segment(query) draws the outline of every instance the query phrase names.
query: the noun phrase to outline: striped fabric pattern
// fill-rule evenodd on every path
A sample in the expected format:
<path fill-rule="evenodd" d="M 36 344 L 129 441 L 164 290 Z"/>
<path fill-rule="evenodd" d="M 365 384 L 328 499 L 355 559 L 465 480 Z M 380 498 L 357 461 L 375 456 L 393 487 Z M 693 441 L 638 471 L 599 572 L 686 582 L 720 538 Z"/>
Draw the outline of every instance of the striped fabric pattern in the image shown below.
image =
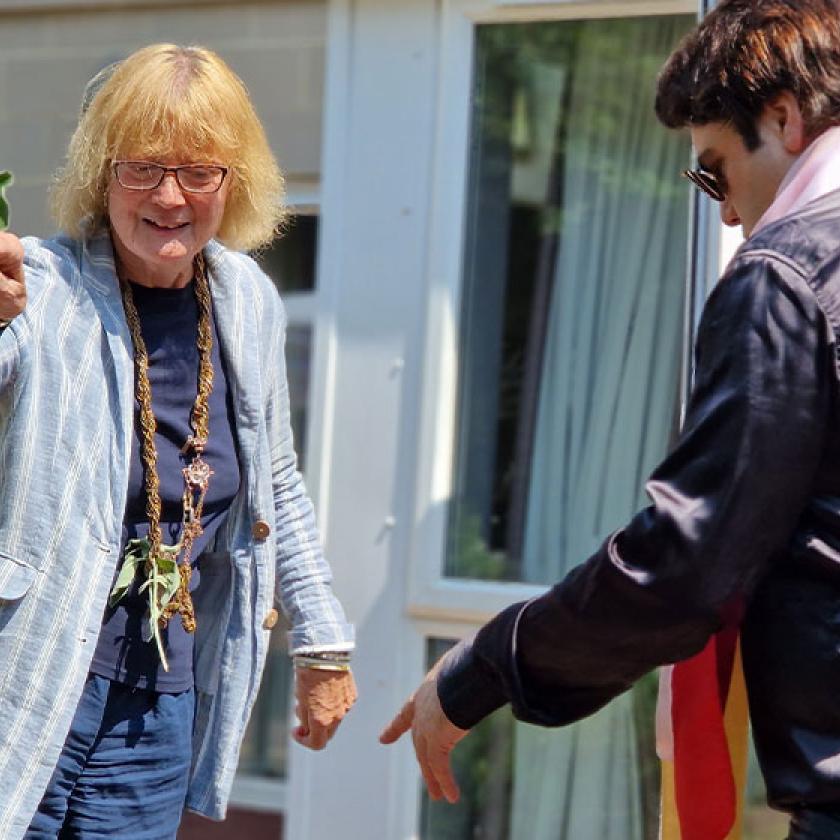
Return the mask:
<path fill-rule="evenodd" d="M 28 309 L 0 334 L 0 837 L 10 840 L 22 837 L 45 788 L 64 741 L 87 672 L 116 565 L 127 486 L 134 409 L 132 356 L 108 234 L 101 232 L 84 241 L 25 239 Z M 269 638 L 261 623 L 274 604 L 281 606 L 291 623 L 290 648 L 294 651 L 352 648 L 354 634 L 331 590 L 331 574 L 321 552 L 312 507 L 295 464 L 283 353 L 286 314 L 272 284 L 251 259 L 211 242 L 205 250 L 222 352 L 233 396 L 242 473 L 242 486 L 214 548 L 221 574 L 204 578 L 197 594 L 196 683 L 198 706 L 188 807 L 213 818 L 223 818 L 247 718 L 256 696 Z M 255 541 L 251 526 L 260 518 L 274 525 L 269 540 Z"/>

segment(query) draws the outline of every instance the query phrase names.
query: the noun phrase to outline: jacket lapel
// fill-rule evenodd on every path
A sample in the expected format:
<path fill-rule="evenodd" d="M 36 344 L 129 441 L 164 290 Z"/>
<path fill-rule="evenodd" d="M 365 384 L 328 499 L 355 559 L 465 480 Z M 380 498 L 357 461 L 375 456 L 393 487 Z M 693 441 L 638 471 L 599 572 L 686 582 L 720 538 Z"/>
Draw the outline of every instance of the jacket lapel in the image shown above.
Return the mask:
<path fill-rule="evenodd" d="M 134 397 L 134 373 L 132 344 L 125 317 L 110 237 L 108 231 L 101 231 L 84 241 L 81 256 L 81 272 L 103 326 L 113 361 L 113 379 L 111 385 L 119 403 L 119 416 L 123 419 L 120 443 L 127 462 L 131 448 L 131 438 L 133 427 Z"/>
<path fill-rule="evenodd" d="M 256 451 L 262 395 L 257 337 L 254 333 L 254 302 L 247 292 L 249 285 L 242 276 L 242 272 L 234 260 L 225 258 L 225 248 L 212 240 L 205 249 L 216 326 L 220 343 L 220 351 L 232 396 L 241 463 L 244 469 L 249 468 Z"/>

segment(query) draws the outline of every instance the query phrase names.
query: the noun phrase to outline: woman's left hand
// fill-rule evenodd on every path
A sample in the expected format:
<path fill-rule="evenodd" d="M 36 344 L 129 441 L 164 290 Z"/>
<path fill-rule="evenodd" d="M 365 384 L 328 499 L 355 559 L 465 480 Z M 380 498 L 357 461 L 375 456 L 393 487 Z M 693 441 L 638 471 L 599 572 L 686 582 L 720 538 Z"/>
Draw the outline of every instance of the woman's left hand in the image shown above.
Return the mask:
<path fill-rule="evenodd" d="M 300 723 L 293 731 L 292 736 L 297 743 L 314 750 L 322 750 L 334 734 L 343 718 L 356 701 L 357 691 L 351 671 L 329 671 L 305 668 L 297 668 L 295 678 L 296 714 Z"/>

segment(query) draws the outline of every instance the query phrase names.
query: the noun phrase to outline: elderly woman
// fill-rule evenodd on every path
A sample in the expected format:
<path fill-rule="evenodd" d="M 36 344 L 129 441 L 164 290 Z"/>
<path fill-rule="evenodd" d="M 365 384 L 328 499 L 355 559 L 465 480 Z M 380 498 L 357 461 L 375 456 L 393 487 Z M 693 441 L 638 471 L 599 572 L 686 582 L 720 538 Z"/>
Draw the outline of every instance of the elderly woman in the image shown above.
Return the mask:
<path fill-rule="evenodd" d="M 242 250 L 270 242 L 281 219 L 282 178 L 243 84 L 218 56 L 205 49 L 158 45 L 140 50 L 106 72 L 92 88 L 53 194 L 54 215 L 64 235 L 45 241 L 0 234 L 0 838 L 125 837 L 153 840 L 174 837 L 184 807 L 217 819 L 223 818 L 245 725 L 255 699 L 278 604 L 290 621 L 290 649 L 296 660 L 297 742 L 317 750 L 325 745 L 356 697 L 348 662 L 354 636 L 334 595 L 293 450 L 284 359 L 285 312 L 271 282 Z"/>

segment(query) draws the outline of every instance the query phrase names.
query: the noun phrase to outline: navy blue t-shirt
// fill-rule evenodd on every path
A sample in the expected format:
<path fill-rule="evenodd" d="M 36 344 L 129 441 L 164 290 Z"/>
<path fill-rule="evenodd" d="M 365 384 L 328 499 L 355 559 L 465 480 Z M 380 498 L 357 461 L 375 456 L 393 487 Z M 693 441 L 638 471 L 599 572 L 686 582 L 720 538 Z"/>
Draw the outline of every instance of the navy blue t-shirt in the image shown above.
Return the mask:
<path fill-rule="evenodd" d="M 154 289 L 132 284 L 132 291 L 148 353 L 153 409 L 157 425 L 155 440 L 158 456 L 163 542 L 170 545 L 181 539 L 182 521 L 183 467 L 190 462 L 179 452 L 192 431 L 189 421 L 197 391 L 198 375 L 197 323 L 198 311 L 192 283 L 180 289 Z M 137 595 L 138 580 L 115 608 L 106 607 L 100 636 L 90 669 L 95 674 L 134 686 L 169 693 L 183 692 L 193 686 L 193 636 L 185 632 L 176 613 L 162 632 L 170 672 L 162 669 L 155 641 L 143 642 L 142 627 L 147 608 L 146 593 Z M 204 533 L 193 541 L 191 591 L 200 586 L 200 555 L 223 523 L 240 484 L 232 405 L 219 349 L 218 334 L 215 325 L 212 355 L 214 383 L 209 402 L 209 441 L 203 457 L 214 471 L 205 499 L 202 518 Z M 122 530 L 123 550 L 127 541 L 147 535 L 148 529 L 138 407 L 135 401 L 135 433 L 133 437 L 126 510 Z"/>

